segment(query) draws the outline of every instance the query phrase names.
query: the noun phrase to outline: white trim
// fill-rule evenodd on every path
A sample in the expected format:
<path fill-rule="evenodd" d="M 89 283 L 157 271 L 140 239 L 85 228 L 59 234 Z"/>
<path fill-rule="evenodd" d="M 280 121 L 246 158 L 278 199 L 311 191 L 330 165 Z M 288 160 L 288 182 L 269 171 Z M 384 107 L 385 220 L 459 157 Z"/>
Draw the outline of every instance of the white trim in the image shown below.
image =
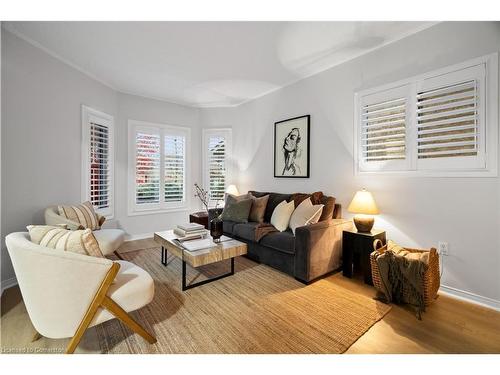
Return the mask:
<path fill-rule="evenodd" d="M 165 102 L 192 108 L 234 108 L 247 103 L 258 99 L 274 92 L 280 90 L 306 79 L 338 66 L 396 42 L 400 40 L 423 31 L 440 23 L 440 21 L 430 21 L 416 28 L 403 33 L 398 36 L 370 49 L 365 50 L 350 57 L 339 61 L 332 65 L 330 65 L 321 70 L 294 79 L 280 86 L 271 89 L 251 98 L 249 98 L 234 104 L 226 104 L 222 103 L 212 104 L 196 104 L 177 100 L 145 95 L 131 91 L 123 90 L 116 87 L 66 59 L 20 32 L 11 25 L 3 22 L 2 27 L 16 36 L 22 39 L 33 46 L 40 49 L 56 59 L 117 92 Z"/>
<path fill-rule="evenodd" d="M 149 233 L 135 234 L 127 234 L 125 237 L 124 242 L 128 242 L 138 240 L 149 239 L 154 237 L 154 232 L 147 232 Z"/>
<path fill-rule="evenodd" d="M 16 276 L 11 278 L 6 280 L 1 281 L 1 291 L 0 296 L 3 295 L 3 292 L 8 289 L 18 284 Z"/>
<path fill-rule="evenodd" d="M 189 209 L 191 201 L 191 194 L 190 190 L 191 182 L 191 129 L 187 127 L 128 119 L 128 149 L 127 182 L 127 210 L 128 216 L 135 216 L 185 211 Z M 163 192 L 161 187 L 160 196 L 160 203 L 147 207 L 137 207 L 135 203 L 135 144 L 135 131 L 139 128 L 147 128 L 157 130 L 163 135 L 165 131 L 181 135 L 186 138 L 185 149 L 185 171 L 184 202 L 173 205 L 162 203 Z M 164 160 L 163 159 L 164 154 L 163 149 L 164 139 L 161 135 L 161 143 L 160 152 L 161 156 L 160 163 L 160 187 L 163 186 L 162 182 Z"/>
<path fill-rule="evenodd" d="M 409 177 L 498 177 L 498 148 L 499 143 L 498 120 L 498 52 L 487 55 L 468 60 L 464 62 L 428 72 L 395 82 L 358 91 L 354 95 L 354 138 L 353 142 L 354 168 L 355 175 L 395 175 Z M 485 148 L 486 156 L 486 164 L 484 168 L 470 168 L 458 169 L 444 168 L 439 170 L 425 169 L 416 169 L 415 150 L 410 150 L 411 164 L 415 165 L 415 168 L 399 171 L 383 170 L 369 171 L 360 169 L 359 146 L 361 101 L 363 97 L 407 85 L 414 85 L 413 94 L 417 93 L 415 88 L 425 80 L 466 69 L 478 65 L 484 65 L 486 69 L 485 73 L 486 97 L 478 100 L 486 100 L 485 118 L 486 142 Z M 409 134 L 408 148 L 415 148 L 415 128 Z M 416 128 L 411 122 L 410 127 Z"/>
<path fill-rule="evenodd" d="M 500 311 L 500 301 L 465 291 L 455 288 L 444 285 L 441 285 L 439 291 L 441 293 L 451 297 L 471 303 L 479 305 L 496 310 L 496 311 Z"/>
<path fill-rule="evenodd" d="M 114 170 L 115 160 L 115 145 L 114 117 L 111 115 L 82 104 L 81 107 L 81 125 L 82 129 L 81 148 L 81 197 L 82 201 L 90 201 L 89 190 L 89 160 L 88 156 L 89 148 L 89 125 L 92 117 L 98 118 L 99 120 L 103 120 L 103 125 L 107 127 L 109 132 L 108 138 L 108 142 L 109 184 L 109 208 L 104 210 L 96 209 L 96 212 L 106 217 L 107 221 L 114 218 L 114 204 L 115 192 L 114 188 L 115 174 Z"/>

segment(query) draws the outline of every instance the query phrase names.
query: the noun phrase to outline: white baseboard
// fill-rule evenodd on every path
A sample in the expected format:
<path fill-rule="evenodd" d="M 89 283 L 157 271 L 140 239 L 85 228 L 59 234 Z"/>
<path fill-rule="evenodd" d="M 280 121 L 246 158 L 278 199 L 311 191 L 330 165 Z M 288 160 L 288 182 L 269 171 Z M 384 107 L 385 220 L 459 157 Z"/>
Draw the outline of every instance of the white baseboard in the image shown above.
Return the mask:
<path fill-rule="evenodd" d="M 9 279 L 8 279 L 1 282 L 1 291 L 0 295 L 2 295 L 5 290 L 16 285 L 17 285 L 17 281 L 16 277 L 14 277 Z"/>
<path fill-rule="evenodd" d="M 443 285 L 441 285 L 439 292 L 451 297 L 459 299 L 468 302 L 476 304 L 499 311 L 500 311 L 500 301 L 486 297 L 482 296 L 455 288 Z"/>
<path fill-rule="evenodd" d="M 125 242 L 137 240 L 152 238 L 154 237 L 154 233 L 152 232 L 148 233 L 138 234 L 133 235 L 127 234 L 125 237 Z"/>

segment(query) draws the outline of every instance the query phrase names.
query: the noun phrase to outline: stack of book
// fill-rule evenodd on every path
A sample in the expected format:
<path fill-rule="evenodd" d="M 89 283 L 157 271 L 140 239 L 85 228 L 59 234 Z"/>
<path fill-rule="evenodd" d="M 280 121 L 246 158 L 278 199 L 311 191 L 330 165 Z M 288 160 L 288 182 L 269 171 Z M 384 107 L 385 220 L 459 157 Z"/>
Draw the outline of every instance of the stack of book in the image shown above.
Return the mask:
<path fill-rule="evenodd" d="M 207 231 L 203 225 L 195 223 L 189 223 L 185 224 L 178 225 L 174 230 L 174 234 L 178 235 L 180 240 L 186 240 L 190 239 L 203 238 L 207 233 Z"/>

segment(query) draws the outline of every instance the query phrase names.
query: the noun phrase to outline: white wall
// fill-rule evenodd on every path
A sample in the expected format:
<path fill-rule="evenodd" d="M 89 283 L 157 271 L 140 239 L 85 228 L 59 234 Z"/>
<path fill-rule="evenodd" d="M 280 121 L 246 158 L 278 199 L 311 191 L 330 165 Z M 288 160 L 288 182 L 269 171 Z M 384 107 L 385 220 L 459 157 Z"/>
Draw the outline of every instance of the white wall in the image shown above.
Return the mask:
<path fill-rule="evenodd" d="M 140 235 L 168 229 L 180 223 L 188 220 L 189 213 L 199 208 L 198 201 L 194 197 L 192 186 L 196 182 L 201 182 L 200 160 L 201 156 L 201 130 L 199 126 L 199 110 L 191 107 L 186 107 L 161 101 L 123 94 L 118 94 L 118 111 L 116 139 L 117 149 L 115 169 L 115 191 L 116 195 L 115 210 L 119 225 L 128 233 L 134 235 Z M 128 123 L 129 119 L 191 128 L 191 146 L 187 162 L 191 165 L 187 169 L 187 198 L 190 207 L 185 210 L 164 214 L 152 214 L 136 216 L 127 216 L 127 191 L 128 143 Z"/>
<path fill-rule="evenodd" d="M 190 184 L 201 179 L 199 164 L 201 131 L 199 127 L 199 110 L 159 101 L 121 94 L 69 66 L 7 31 L 2 30 L 2 169 L 2 199 L 1 223 L 2 235 L 1 258 L 1 273 L 2 287 L 14 279 L 14 274 L 4 242 L 4 235 L 16 231 L 22 231 L 30 224 L 40 224 L 44 222 L 43 211 L 49 204 L 81 202 L 81 105 L 84 104 L 115 116 L 115 217 L 117 224 L 131 235 L 139 235 L 167 228 L 180 221 L 187 221 L 188 210 L 183 212 L 129 217 L 127 213 L 127 120 L 131 119 L 171 124 L 192 128 L 192 170 Z M 191 199 L 192 209 L 199 208 L 188 188 L 188 195 Z"/>
<path fill-rule="evenodd" d="M 377 218 L 376 226 L 386 229 L 389 237 L 407 246 L 424 247 L 437 246 L 438 241 L 448 241 L 450 246 L 450 255 L 444 259 L 444 272 L 441 284 L 483 297 L 480 301 L 500 307 L 500 178 L 416 178 L 381 176 L 367 177 L 354 177 L 353 160 L 353 97 L 355 91 L 406 78 L 500 50 L 500 23 L 443 23 L 380 49 L 231 110 L 217 109 L 204 109 L 201 116 L 203 127 L 219 122 L 233 123 L 235 157 L 239 164 L 239 190 L 253 189 L 288 192 L 321 190 L 335 196 L 343 206 L 344 217 L 350 217 L 345 208 L 356 190 L 364 187 L 373 192 L 382 214 Z M 307 179 L 286 179 L 273 177 L 273 122 L 305 114 L 311 114 L 311 177 Z"/>

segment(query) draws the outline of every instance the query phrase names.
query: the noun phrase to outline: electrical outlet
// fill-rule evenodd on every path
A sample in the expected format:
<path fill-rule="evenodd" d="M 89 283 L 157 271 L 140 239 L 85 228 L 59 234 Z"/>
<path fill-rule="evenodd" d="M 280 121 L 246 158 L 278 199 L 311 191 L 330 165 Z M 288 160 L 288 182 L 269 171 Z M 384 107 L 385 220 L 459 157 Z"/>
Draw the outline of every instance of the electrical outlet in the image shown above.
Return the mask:
<path fill-rule="evenodd" d="M 448 256 L 449 254 L 449 247 L 447 242 L 439 242 L 438 245 L 439 254 L 443 255 L 444 256 Z"/>

